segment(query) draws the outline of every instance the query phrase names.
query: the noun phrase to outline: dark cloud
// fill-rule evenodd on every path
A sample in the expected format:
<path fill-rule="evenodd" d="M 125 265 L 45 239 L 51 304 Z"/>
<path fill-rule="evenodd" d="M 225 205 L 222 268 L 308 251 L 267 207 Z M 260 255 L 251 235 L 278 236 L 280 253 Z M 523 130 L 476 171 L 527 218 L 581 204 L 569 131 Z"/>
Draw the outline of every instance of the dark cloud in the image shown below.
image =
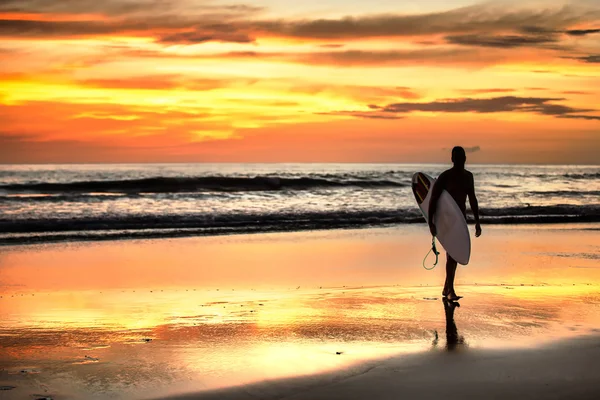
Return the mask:
<path fill-rule="evenodd" d="M 50 38 L 73 37 L 96 35 L 129 34 L 151 36 L 157 37 L 158 41 L 170 44 L 192 44 L 212 41 L 246 43 L 253 42 L 254 38 L 241 31 L 236 31 L 234 27 L 222 22 L 206 22 L 202 25 L 196 26 L 182 32 L 179 27 L 181 24 L 176 21 L 155 21 L 154 27 L 152 21 L 129 20 L 121 21 L 52 21 L 30 20 L 12 20 L 0 19 L 0 36 L 9 37 L 23 37 L 36 38 L 43 37 Z M 158 33 L 164 30 L 170 33 Z"/>
<path fill-rule="evenodd" d="M 350 50 L 342 51 L 299 53 L 287 56 L 294 61 L 309 64 L 341 65 L 346 66 L 361 65 L 359 66 L 395 64 L 396 65 L 404 63 L 417 64 L 428 64 L 432 62 L 448 64 L 459 64 L 471 62 L 485 62 L 490 60 L 491 55 L 485 56 L 475 51 L 468 49 L 421 49 L 417 50 L 394 50 L 387 51 L 383 50 L 377 51 Z"/>
<path fill-rule="evenodd" d="M 117 27 L 112 24 L 93 21 L 53 21 L 0 19 L 0 35 L 14 37 L 49 37 L 72 36 L 102 34 L 114 33 Z M 124 32 L 127 27 L 120 27 Z"/>
<path fill-rule="evenodd" d="M 585 36 L 591 34 L 600 33 L 600 28 L 584 29 L 573 29 L 559 30 L 536 26 L 526 26 L 518 29 L 521 33 L 538 35 L 543 34 L 553 35 L 556 34 L 565 34 L 571 36 Z"/>
<path fill-rule="evenodd" d="M 245 43 L 251 43 L 256 40 L 245 33 L 232 31 L 231 31 L 226 28 L 224 29 L 220 27 L 204 27 L 195 31 L 182 32 L 170 34 L 159 37 L 158 41 L 168 44 L 193 44 L 209 42 L 222 42 Z"/>
<path fill-rule="evenodd" d="M 228 5 L 220 6 L 204 0 L 174 2 L 163 0 L 129 1 L 119 0 L 98 1 L 84 0 L 64 0 L 57 2 L 43 0 L 1 0 L 0 5 L 0 37 L 48 38 L 79 37 L 83 36 L 124 34 L 137 36 L 154 37 L 159 41 L 170 44 L 191 44 L 214 41 L 245 43 L 254 41 L 247 26 L 241 22 L 259 13 L 263 8 L 246 5 Z M 41 15 L 37 20 L 30 17 L 26 19 L 2 19 L 2 12 L 26 12 Z M 97 19 L 90 16 L 94 14 L 106 15 L 106 19 Z M 61 18 L 53 21 L 52 14 L 61 14 Z M 70 15 L 72 19 L 65 19 Z"/>
<path fill-rule="evenodd" d="M 564 32 L 567 34 L 573 36 L 584 36 L 590 34 L 600 33 L 600 28 L 596 29 L 578 29 L 568 30 Z"/>
<path fill-rule="evenodd" d="M 543 98 L 527 97 L 506 96 L 486 99 L 475 99 L 471 98 L 459 99 L 453 99 L 423 103 L 396 103 L 387 105 L 382 110 L 393 113 L 407 113 L 416 111 L 437 112 L 458 113 L 465 112 L 488 113 L 522 111 L 545 113 L 546 108 L 552 106 L 548 102 L 552 101 L 563 100 L 558 98 Z M 580 110 L 570 109 L 571 112 Z"/>
<path fill-rule="evenodd" d="M 470 34 L 468 35 L 463 35 L 447 36 L 446 39 L 448 43 L 460 45 L 473 46 L 503 48 L 529 47 L 547 44 L 553 44 L 559 42 L 558 38 L 556 36 L 546 35 L 542 36 L 500 35 L 493 36 L 489 35 Z"/>
<path fill-rule="evenodd" d="M 473 146 L 471 147 L 464 147 L 465 152 L 468 153 L 473 153 L 477 152 L 481 150 L 481 147 L 479 146 Z"/>
<path fill-rule="evenodd" d="M 569 57 L 576 60 L 582 61 L 586 63 L 600 63 L 600 54 L 596 55 L 592 55 L 577 57 Z"/>
<path fill-rule="evenodd" d="M 490 3 L 441 12 L 410 15 L 385 14 L 350 17 L 335 19 L 277 20 L 259 19 L 263 8 L 245 4 L 219 5 L 209 0 L 183 0 L 175 2 L 167 0 L 63 0 L 59 1 L 37 0 L 1 0 L 0 12 L 5 11 L 47 14 L 62 14 L 63 18 L 53 21 L 49 18 L 41 18 L 37 21 L 21 21 L 1 20 L 0 25 L 0 36 L 49 37 L 128 33 L 156 37 L 166 43 L 198 43 L 211 40 L 241 42 L 250 42 L 263 36 L 273 36 L 320 40 L 345 40 L 381 37 L 411 37 L 433 35 L 446 35 L 451 43 L 466 45 L 507 48 L 547 44 L 557 42 L 557 32 L 566 32 L 571 35 L 581 35 L 594 33 L 595 29 L 568 29 L 575 26 L 600 22 L 600 7 L 565 6 L 535 10 L 494 5 Z M 105 20 L 81 21 L 81 15 L 98 14 L 110 17 Z M 64 20 L 64 15 L 80 15 L 79 19 Z"/>
<path fill-rule="evenodd" d="M 581 115 L 580 113 L 590 112 L 596 110 L 575 108 L 551 102 L 566 100 L 561 98 L 548 98 L 505 96 L 486 99 L 475 99 L 471 98 L 457 99 L 450 99 L 425 103 L 410 102 L 394 103 L 382 107 L 373 105 L 369 106 L 375 114 L 380 115 L 384 113 L 389 113 L 395 115 L 402 115 L 414 112 L 433 112 L 456 113 L 465 113 L 469 112 L 480 113 L 519 112 L 534 113 L 544 115 L 568 118 L 574 118 L 596 120 L 600 117 L 594 116 Z M 354 113 L 351 114 L 355 116 L 365 116 Z M 369 114 L 369 112 L 363 112 L 363 114 Z M 339 115 L 345 112 L 338 112 Z"/>
<path fill-rule="evenodd" d="M 588 120 L 600 121 L 600 116 L 588 115 L 563 115 L 559 117 L 562 118 L 575 119 L 579 119 Z"/>
<path fill-rule="evenodd" d="M 468 33 L 517 31 L 525 26 L 538 27 L 539 30 L 548 31 L 564 30 L 577 23 L 592 22 L 600 19 L 600 8 L 589 9 L 573 6 L 551 9 L 529 10 L 510 9 L 506 7 L 484 4 L 442 12 L 413 15 L 382 15 L 358 17 L 350 17 L 339 19 L 325 19 L 298 21 L 266 21 L 255 24 L 259 29 L 284 36 L 321 39 L 410 36 L 438 34 L 468 34 Z"/>
<path fill-rule="evenodd" d="M 518 28 L 519 32 L 527 34 L 550 34 L 557 33 L 557 31 L 553 29 L 550 29 L 546 27 L 534 26 L 522 26 Z"/>
<path fill-rule="evenodd" d="M 64 0 L 57 1 L 45 0 L 1 0 L 0 5 L 0 11 L 47 14 L 97 14 L 115 17 L 138 15 L 174 15 L 181 14 L 188 15 L 212 13 L 222 14 L 226 13 L 243 14 L 247 16 L 262 11 L 263 7 L 244 4 L 218 5 L 210 0 L 181 0 L 177 1 L 165 0 Z"/>
<path fill-rule="evenodd" d="M 154 8 L 153 5 L 160 2 L 144 0 L 138 1 L 114 0 L 93 1 L 87 0 L 64 0 L 58 1 L 36 0 L 3 0 L 0 3 L 0 11 L 15 12 L 38 13 L 66 13 L 70 14 L 95 13 L 110 15 L 119 15 L 136 11 L 143 9 Z M 168 5 L 164 1 L 163 4 Z"/>

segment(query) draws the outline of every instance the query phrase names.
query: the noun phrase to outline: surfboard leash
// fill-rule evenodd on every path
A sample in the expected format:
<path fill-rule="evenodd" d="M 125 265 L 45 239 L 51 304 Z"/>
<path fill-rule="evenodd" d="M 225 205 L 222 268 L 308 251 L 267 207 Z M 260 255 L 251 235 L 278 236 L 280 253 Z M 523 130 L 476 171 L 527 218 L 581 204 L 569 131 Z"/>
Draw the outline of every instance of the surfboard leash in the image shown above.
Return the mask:
<path fill-rule="evenodd" d="M 432 236 L 432 246 L 431 248 L 423 260 L 422 264 L 425 270 L 432 270 L 437 266 L 440 253 L 437 250 L 435 240 L 435 236 Z M 435 262 L 431 268 L 426 267 L 425 263 L 427 259 L 432 251 L 435 255 Z"/>

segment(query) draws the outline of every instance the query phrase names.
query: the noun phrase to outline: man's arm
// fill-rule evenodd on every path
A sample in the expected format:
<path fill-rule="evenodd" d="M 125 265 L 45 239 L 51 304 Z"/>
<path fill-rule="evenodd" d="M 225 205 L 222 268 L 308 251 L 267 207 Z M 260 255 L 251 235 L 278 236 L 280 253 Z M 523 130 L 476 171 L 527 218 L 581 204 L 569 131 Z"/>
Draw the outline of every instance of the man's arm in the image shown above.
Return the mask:
<path fill-rule="evenodd" d="M 437 203 L 444 189 L 445 181 L 445 176 L 443 172 L 438 178 L 436 182 L 433 187 L 429 205 L 428 216 L 428 222 L 429 226 L 432 236 L 436 236 L 437 232 L 434 222 L 434 216 L 437 209 Z"/>
<path fill-rule="evenodd" d="M 468 197 L 470 206 L 473 212 L 476 225 L 476 237 L 479 237 L 481 234 L 481 228 L 480 224 L 479 215 L 478 201 L 475 194 L 474 183 L 474 179 L 472 173 L 470 173 Z"/>

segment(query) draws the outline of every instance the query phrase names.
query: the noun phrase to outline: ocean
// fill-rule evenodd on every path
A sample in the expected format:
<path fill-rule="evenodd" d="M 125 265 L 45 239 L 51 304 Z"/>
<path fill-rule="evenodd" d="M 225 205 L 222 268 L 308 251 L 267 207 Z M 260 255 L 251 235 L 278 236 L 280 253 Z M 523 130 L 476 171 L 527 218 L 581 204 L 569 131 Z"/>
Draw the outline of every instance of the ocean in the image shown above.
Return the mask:
<path fill-rule="evenodd" d="M 413 172 L 422 171 L 436 177 L 449 165 L 387 164 L 97 164 L 93 165 L 0 165 L 0 244 L 21 244 L 60 241 L 166 237 L 369 227 L 423 222 L 410 187 Z M 600 222 L 600 166 L 471 165 L 466 167 L 474 173 L 482 224 Z"/>

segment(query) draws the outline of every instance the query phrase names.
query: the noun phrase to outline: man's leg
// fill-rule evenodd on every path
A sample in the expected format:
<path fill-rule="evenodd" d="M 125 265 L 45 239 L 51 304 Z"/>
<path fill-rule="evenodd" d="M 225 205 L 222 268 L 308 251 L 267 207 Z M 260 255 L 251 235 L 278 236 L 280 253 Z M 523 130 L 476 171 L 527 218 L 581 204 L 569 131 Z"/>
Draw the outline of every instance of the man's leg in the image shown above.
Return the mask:
<path fill-rule="evenodd" d="M 451 294 L 455 294 L 454 283 L 455 275 L 457 267 L 457 263 L 451 256 L 447 254 L 446 273 L 446 279 L 442 295 L 447 296 Z"/>

